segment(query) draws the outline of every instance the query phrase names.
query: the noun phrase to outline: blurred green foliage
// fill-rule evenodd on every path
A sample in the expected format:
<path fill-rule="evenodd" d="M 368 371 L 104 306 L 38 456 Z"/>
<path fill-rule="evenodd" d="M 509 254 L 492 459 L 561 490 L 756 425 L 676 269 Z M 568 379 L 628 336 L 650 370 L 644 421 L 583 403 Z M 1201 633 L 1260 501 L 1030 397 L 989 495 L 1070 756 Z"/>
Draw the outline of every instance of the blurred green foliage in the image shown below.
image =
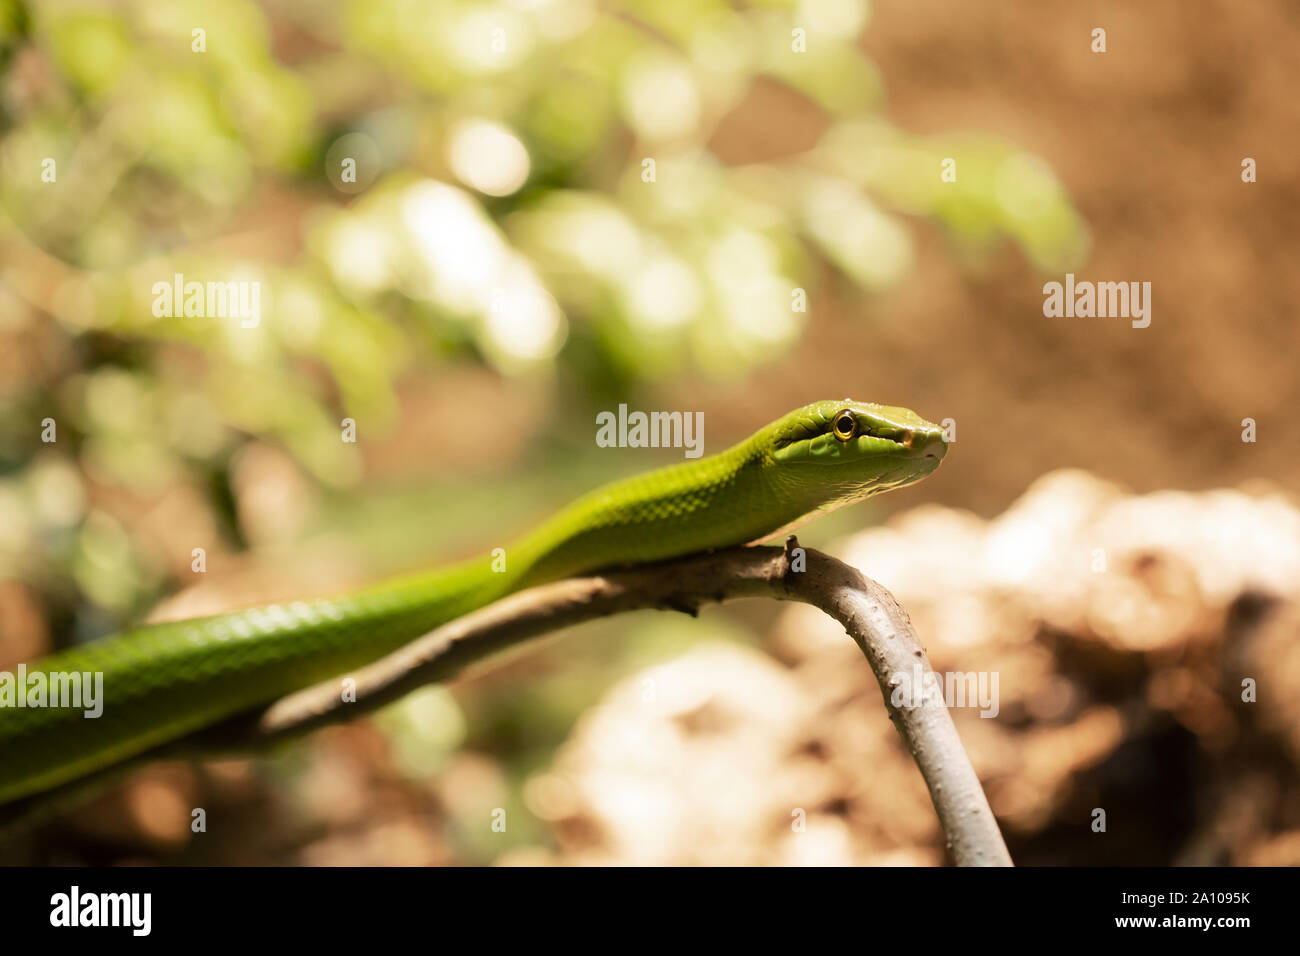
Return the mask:
<path fill-rule="evenodd" d="M 439 0 L 153 2 L 0 3 L 0 338 L 7 353 L 0 394 L 0 574 L 53 584 L 69 573 L 94 604 L 125 614 L 158 590 L 162 572 L 120 523 L 88 505 L 88 485 L 154 495 L 181 478 L 204 490 L 215 521 L 230 527 L 228 473 L 232 456 L 250 440 L 284 449 L 321 489 L 352 487 L 361 478 L 357 457 L 337 439 L 340 418 L 355 417 L 372 437 L 394 427 L 401 380 L 468 364 L 554 384 L 579 380 L 607 393 L 684 371 L 735 376 L 787 350 L 804 327 L 793 293 L 835 273 L 867 293 L 887 289 L 907 273 L 913 256 L 907 215 L 935 217 L 958 243 L 983 247 L 1009 236 L 1041 268 L 1060 271 L 1081 259 L 1087 233 L 1049 168 L 1012 145 L 978 133 L 921 139 L 883 120 L 884 81 L 858 44 L 871 16 L 867 0 L 776 0 L 740 5 L 714 0 L 448 2 Z M 744 105 L 759 79 L 797 91 L 821 131 L 813 148 L 775 160 L 731 165 L 716 154 L 719 125 Z M 180 273 L 189 281 L 259 281 L 262 319 L 254 329 L 228 318 L 156 316 L 154 285 Z M 959 156 L 958 181 L 941 182 L 940 162 Z M 40 421 L 57 420 L 59 443 L 42 444 Z"/>

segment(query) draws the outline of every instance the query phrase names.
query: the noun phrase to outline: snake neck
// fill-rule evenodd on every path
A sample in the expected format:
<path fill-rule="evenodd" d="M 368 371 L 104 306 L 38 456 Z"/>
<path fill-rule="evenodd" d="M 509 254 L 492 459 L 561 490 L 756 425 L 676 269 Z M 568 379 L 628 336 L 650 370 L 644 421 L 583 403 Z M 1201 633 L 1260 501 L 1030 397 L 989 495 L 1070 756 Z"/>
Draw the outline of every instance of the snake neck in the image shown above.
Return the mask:
<path fill-rule="evenodd" d="M 652 562 L 712 549 L 747 543 L 767 537 L 796 516 L 780 505 L 771 476 L 771 459 L 759 435 L 711 457 L 653 471 L 606 485 L 579 499 L 507 549 L 508 560 L 518 558 L 517 586 L 527 586 L 605 568 Z"/>

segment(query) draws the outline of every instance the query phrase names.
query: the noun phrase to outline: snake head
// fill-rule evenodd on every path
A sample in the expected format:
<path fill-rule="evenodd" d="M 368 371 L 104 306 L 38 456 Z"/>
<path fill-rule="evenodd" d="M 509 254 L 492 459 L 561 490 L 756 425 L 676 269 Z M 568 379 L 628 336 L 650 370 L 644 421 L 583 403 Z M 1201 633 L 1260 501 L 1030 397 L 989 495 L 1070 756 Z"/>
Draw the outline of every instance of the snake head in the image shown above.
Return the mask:
<path fill-rule="evenodd" d="M 934 471 L 948 450 L 943 429 L 908 409 L 847 400 L 817 402 L 796 410 L 773 424 L 771 457 L 780 470 L 793 473 L 811 467 L 831 469 L 817 474 L 820 483 L 830 479 L 846 497 L 840 503 L 910 484 Z"/>

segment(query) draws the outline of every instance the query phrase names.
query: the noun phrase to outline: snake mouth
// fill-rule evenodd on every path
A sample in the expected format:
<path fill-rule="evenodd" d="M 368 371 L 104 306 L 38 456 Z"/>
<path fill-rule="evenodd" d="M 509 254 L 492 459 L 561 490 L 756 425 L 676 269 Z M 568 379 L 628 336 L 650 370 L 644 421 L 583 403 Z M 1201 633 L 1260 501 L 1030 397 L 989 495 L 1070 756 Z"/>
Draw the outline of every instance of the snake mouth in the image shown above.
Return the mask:
<path fill-rule="evenodd" d="M 848 440 L 839 439 L 828 433 L 778 446 L 773 453 L 776 460 L 789 462 L 800 461 L 830 465 L 875 460 L 915 463 L 926 462 L 936 467 L 946 452 L 947 446 L 941 432 L 910 429 L 901 429 L 891 434 L 872 434 L 864 429 L 862 433 Z"/>

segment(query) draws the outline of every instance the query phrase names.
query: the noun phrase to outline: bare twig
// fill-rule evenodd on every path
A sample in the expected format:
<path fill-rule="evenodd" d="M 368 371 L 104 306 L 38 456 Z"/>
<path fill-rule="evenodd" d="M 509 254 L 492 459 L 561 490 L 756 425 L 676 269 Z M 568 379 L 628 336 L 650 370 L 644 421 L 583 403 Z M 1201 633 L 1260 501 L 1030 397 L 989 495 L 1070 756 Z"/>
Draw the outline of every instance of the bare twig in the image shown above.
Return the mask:
<path fill-rule="evenodd" d="M 597 618 L 637 609 L 660 608 L 696 614 L 701 605 L 748 597 L 763 597 L 811 603 L 841 623 L 865 654 L 879 684 L 889 715 L 911 752 L 927 784 L 957 865 L 1012 865 L 1004 841 L 947 710 L 938 694 L 927 694 L 918 702 L 895 706 L 892 693 L 900 680 L 910 678 L 918 666 L 927 687 L 932 672 L 909 618 L 888 591 L 853 568 L 819 551 L 799 549 L 793 535 L 785 548 L 745 547 L 544 585 L 511 596 L 447 624 L 350 676 L 355 694 L 343 695 L 338 681 L 318 685 L 286 697 L 261 710 L 150 753 L 140 759 L 200 755 L 272 744 L 329 724 L 348 721 L 398 699 L 420 686 L 448 679 L 484 658 L 534 637 Z"/>

